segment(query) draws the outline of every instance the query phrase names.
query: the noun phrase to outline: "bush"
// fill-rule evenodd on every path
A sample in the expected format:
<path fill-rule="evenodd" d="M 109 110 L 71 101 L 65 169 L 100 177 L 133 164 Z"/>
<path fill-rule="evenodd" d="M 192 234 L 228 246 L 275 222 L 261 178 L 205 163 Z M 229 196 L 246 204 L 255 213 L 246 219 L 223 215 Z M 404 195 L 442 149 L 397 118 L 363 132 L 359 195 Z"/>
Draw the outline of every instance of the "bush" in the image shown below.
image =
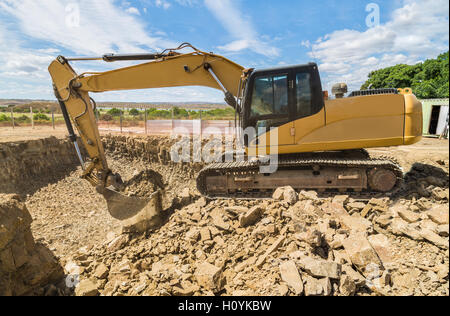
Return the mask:
<path fill-rule="evenodd" d="M 27 123 L 31 122 L 31 120 L 28 116 L 24 115 L 20 115 L 22 116 L 16 118 L 16 122 L 17 121 L 21 123 Z"/>
<path fill-rule="evenodd" d="M 122 111 L 121 110 L 116 108 L 113 108 L 111 109 L 106 113 L 113 116 L 120 116 Z"/>
<path fill-rule="evenodd" d="M 129 110 L 129 114 L 132 116 L 138 116 L 140 113 L 140 111 L 134 108 Z"/>
<path fill-rule="evenodd" d="M 46 115 L 42 113 L 38 113 L 33 115 L 33 120 L 38 121 L 50 121 L 50 118 Z"/>
<path fill-rule="evenodd" d="M 111 121 L 113 120 L 113 116 L 109 114 L 103 114 L 100 116 L 100 120 L 105 121 Z"/>
<path fill-rule="evenodd" d="M 10 121 L 10 117 L 4 114 L 1 114 L 0 117 L 0 122 L 6 122 Z"/>
<path fill-rule="evenodd" d="M 189 112 L 187 110 L 178 108 L 179 107 L 174 107 L 173 110 L 174 116 L 178 118 L 179 117 L 184 118 L 188 118 L 189 116 Z"/>

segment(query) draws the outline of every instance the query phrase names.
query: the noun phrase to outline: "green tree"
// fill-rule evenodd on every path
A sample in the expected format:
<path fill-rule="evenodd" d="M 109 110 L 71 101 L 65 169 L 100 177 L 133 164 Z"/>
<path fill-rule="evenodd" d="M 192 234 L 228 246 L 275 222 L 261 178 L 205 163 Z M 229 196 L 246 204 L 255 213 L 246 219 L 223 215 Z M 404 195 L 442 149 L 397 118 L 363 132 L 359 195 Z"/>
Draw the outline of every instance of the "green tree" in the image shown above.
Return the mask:
<path fill-rule="evenodd" d="M 138 110 L 134 108 L 133 108 L 129 110 L 129 114 L 132 116 L 138 116 L 140 114 L 139 110 Z"/>
<path fill-rule="evenodd" d="M 120 116 L 122 111 L 121 110 L 116 108 L 113 108 L 111 109 L 106 113 L 113 116 Z"/>
<path fill-rule="evenodd" d="M 178 118 L 188 118 L 189 116 L 189 112 L 185 109 L 180 108 L 178 107 L 174 107 L 173 110 L 174 116 Z"/>
<path fill-rule="evenodd" d="M 48 121 L 51 119 L 48 116 L 42 113 L 38 113 L 33 115 L 33 119 L 36 121 Z"/>
<path fill-rule="evenodd" d="M 370 87 L 375 89 L 380 88 L 404 88 L 411 87 L 418 98 L 449 98 L 449 51 L 440 55 L 435 59 L 430 59 L 415 65 L 409 65 L 401 64 L 374 71 L 369 74 L 369 78 L 361 87 L 362 91 Z"/>

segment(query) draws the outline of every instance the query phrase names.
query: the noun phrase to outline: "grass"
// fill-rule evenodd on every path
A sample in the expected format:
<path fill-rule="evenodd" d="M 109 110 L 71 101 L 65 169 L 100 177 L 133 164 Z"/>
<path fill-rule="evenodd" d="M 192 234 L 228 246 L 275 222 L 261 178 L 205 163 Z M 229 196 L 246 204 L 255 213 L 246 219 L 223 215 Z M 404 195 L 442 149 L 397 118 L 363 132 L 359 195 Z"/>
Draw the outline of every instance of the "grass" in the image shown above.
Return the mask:
<path fill-rule="evenodd" d="M 192 120 L 196 119 L 211 120 L 234 120 L 234 110 L 231 108 L 196 111 L 175 107 L 172 109 L 147 109 L 147 120 L 168 120 L 172 119 L 181 120 Z M 127 109 L 123 110 L 117 109 L 100 109 L 97 110 L 100 121 L 115 125 L 120 125 L 120 114 L 122 110 L 122 122 L 123 126 L 135 126 L 143 124 L 145 114 L 144 110 L 134 109 Z M 34 123 L 37 125 L 52 125 L 51 114 L 51 109 L 41 108 L 37 111 L 33 110 Z M 31 115 L 29 109 L 25 108 L 13 113 L 15 124 L 18 126 L 26 126 L 31 125 Z M 10 109 L 1 109 L 0 114 L 0 125 L 5 126 L 11 125 L 11 116 Z M 54 112 L 55 124 L 61 124 L 65 122 L 61 113 Z"/>

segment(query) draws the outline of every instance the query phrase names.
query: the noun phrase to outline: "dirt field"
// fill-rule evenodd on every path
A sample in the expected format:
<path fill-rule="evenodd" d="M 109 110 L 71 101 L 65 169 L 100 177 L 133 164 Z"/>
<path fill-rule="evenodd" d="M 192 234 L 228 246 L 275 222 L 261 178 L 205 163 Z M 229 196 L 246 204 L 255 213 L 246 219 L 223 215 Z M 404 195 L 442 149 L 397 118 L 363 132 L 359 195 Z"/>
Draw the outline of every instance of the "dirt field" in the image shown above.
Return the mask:
<path fill-rule="evenodd" d="M 288 200 L 288 192 L 278 198 L 261 201 L 217 200 L 210 201 L 200 197 L 195 188 L 195 178 L 202 165 L 172 164 L 166 154 L 171 140 L 161 137 L 151 137 L 144 139 L 111 137 L 104 139 L 111 168 L 127 180 L 142 170 L 150 168 L 160 172 L 169 186 L 167 200 L 172 201 L 176 198 L 187 200 L 160 228 L 144 236 L 121 234 L 119 222 L 109 216 L 104 199 L 84 180 L 80 179 L 81 168 L 68 172 L 64 178 L 45 184 L 41 181 L 17 193 L 22 194 L 26 205 L 33 218 L 31 229 L 36 240 L 44 245 L 59 258 L 61 266 L 78 266 L 82 281 L 74 290 L 77 295 L 97 294 L 108 295 L 385 295 L 449 295 L 448 266 L 448 195 L 449 141 L 426 138 L 418 144 L 407 147 L 372 149 L 371 155 L 389 155 L 399 161 L 405 173 L 405 183 L 399 195 L 394 197 L 380 195 L 370 201 L 337 195 L 320 199 L 314 192 L 296 192 L 294 200 Z M 0 142 L 11 142 L 36 139 L 53 135 L 62 139 L 66 134 L 65 129 L 61 127 L 54 131 L 48 128 L 24 129 L 0 129 Z M 66 288 L 63 283 L 55 285 L 60 295 L 72 295 L 74 289 Z M 355 236 L 362 245 L 356 250 L 352 249 L 351 243 Z M 143 158 L 139 153 L 142 147 L 151 149 Z M 369 272 L 368 263 L 376 264 L 379 268 Z M 246 224 L 242 222 L 246 217 L 256 217 Z"/>
<path fill-rule="evenodd" d="M 45 138 L 51 136 L 62 138 L 68 135 L 66 125 L 59 125 L 55 127 L 54 131 L 52 127 L 46 126 L 35 126 L 35 128 L 29 127 L 17 127 L 13 129 L 12 127 L 0 127 L 0 142 L 12 142 L 29 140 Z"/>

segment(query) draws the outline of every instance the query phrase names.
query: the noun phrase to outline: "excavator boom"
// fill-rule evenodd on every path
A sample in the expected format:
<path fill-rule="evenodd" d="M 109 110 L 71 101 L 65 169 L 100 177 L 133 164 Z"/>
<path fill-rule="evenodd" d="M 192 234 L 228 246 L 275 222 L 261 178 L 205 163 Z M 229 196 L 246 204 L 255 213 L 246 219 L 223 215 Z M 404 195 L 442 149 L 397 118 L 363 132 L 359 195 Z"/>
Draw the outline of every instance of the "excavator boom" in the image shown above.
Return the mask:
<path fill-rule="evenodd" d="M 248 71 L 241 66 L 221 56 L 200 51 L 194 48 L 194 52 L 185 54 L 175 52 L 187 46 L 182 44 L 179 48 L 158 54 L 130 55 L 107 55 L 97 58 L 78 58 L 68 59 L 60 56 L 50 64 L 49 69 L 53 82 L 55 93 L 63 112 L 69 114 L 65 117 L 70 136 L 76 147 L 78 148 L 69 115 L 77 129 L 85 149 L 91 161 L 85 168 L 84 177 L 95 186 L 107 186 L 108 178 L 111 174 L 105 156 L 94 114 L 95 104 L 89 96 L 90 92 L 101 92 L 123 90 L 186 86 L 203 86 L 222 90 L 225 95 L 225 99 L 230 106 L 237 107 L 235 98 L 238 94 L 240 80 L 245 78 Z M 151 60 L 150 62 L 100 73 L 85 73 L 78 75 L 68 62 L 80 60 L 103 60 L 108 62 L 130 60 Z M 92 176 L 94 171 L 98 173 L 99 177 Z M 83 164 L 83 160 L 77 149 L 78 155 Z"/>
<path fill-rule="evenodd" d="M 183 44 L 176 48 L 153 54 L 127 55 L 105 55 L 101 57 L 87 58 L 67 58 L 60 56 L 50 64 L 49 71 L 52 78 L 55 95 L 59 103 L 68 128 L 70 138 L 74 145 L 81 164 L 84 171 L 82 177 L 91 183 L 106 199 L 110 213 L 113 217 L 123 220 L 137 218 L 143 224 L 160 212 L 163 186 L 159 183 L 159 188 L 151 198 L 141 199 L 134 197 L 127 197 L 118 192 L 123 182 L 118 174 L 113 174 L 108 165 L 96 122 L 95 115 L 95 102 L 90 98 L 89 93 L 124 90 L 186 86 L 203 86 L 218 89 L 224 92 L 226 102 L 235 109 L 237 105 L 235 97 L 239 94 L 240 81 L 245 79 L 250 71 L 235 63 L 221 56 L 200 51 L 189 44 Z M 83 60 L 102 60 L 108 62 L 146 60 L 149 62 L 100 73 L 89 73 L 77 74 L 68 62 Z M 84 161 L 73 126 L 77 129 L 84 148 L 89 158 L 88 162 Z M 177 51 L 188 47 L 192 48 L 194 52 L 182 54 Z"/>

